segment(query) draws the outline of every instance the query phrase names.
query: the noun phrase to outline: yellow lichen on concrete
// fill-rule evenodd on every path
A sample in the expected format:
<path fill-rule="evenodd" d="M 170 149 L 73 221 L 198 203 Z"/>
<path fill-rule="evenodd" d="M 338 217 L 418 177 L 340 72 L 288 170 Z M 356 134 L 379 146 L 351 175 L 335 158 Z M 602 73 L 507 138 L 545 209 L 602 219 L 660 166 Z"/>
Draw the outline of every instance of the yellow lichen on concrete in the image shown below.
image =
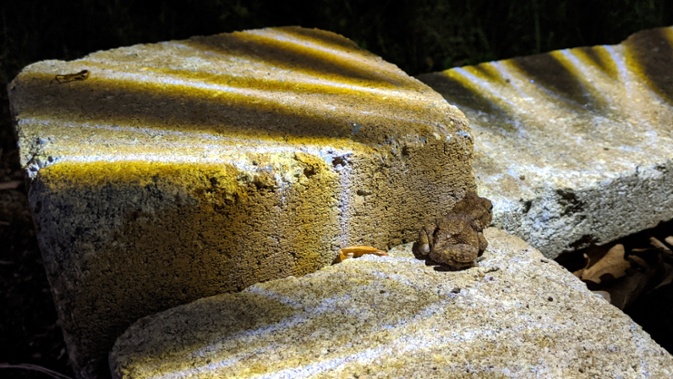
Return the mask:
<path fill-rule="evenodd" d="M 63 320 L 66 337 L 72 345 L 91 353 L 105 354 L 106 346 L 133 321 L 139 317 L 208 295 L 239 290 L 251 284 L 281 276 L 306 274 L 330 263 L 339 232 L 336 211 L 336 176 L 325 168 L 324 161 L 301 157 L 295 161 L 299 173 L 295 183 L 277 183 L 273 175 L 242 172 L 230 166 L 131 162 L 60 163 L 41 170 L 36 180 L 39 198 L 34 198 L 39 229 L 51 229 L 52 233 L 42 244 L 51 253 L 45 255 L 45 263 L 54 288 L 70 288 L 69 292 L 55 292 L 57 303 L 69 313 Z M 83 339 L 79 335 L 97 335 L 97 340 Z M 281 185 L 292 187 L 286 191 L 275 191 Z M 83 319 L 97 320 L 87 324 Z"/>

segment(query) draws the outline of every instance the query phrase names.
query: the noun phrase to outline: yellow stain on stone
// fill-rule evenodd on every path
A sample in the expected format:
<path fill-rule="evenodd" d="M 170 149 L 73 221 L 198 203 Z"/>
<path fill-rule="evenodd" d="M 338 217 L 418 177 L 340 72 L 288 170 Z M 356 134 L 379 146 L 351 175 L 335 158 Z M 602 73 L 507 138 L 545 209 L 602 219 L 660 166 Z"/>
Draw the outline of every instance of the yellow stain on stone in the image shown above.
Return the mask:
<path fill-rule="evenodd" d="M 79 185 L 83 185 L 92 189 L 97 189 L 110 183 L 115 183 L 144 186 L 153 182 L 153 177 L 161 177 L 172 181 L 178 178 L 192 180 L 197 172 L 208 172 L 220 178 L 227 178 L 236 177 L 237 170 L 228 165 L 217 164 L 184 164 L 167 162 L 123 161 L 70 162 L 66 161 L 47 167 L 40 171 L 43 181 L 47 181 L 51 189 L 55 191 L 71 189 Z M 227 183 L 227 190 L 235 191 L 237 186 L 233 183 Z"/>
<path fill-rule="evenodd" d="M 51 227 L 51 238 L 42 245 L 51 247 L 44 263 L 49 273 L 58 273 L 59 291 L 55 291 L 58 304 L 67 308 L 69 316 L 61 318 L 67 339 L 75 338 L 77 347 L 89 355 L 105 354 L 114 340 L 130 323 L 143 316 L 205 296 L 240 290 L 254 283 L 283 276 L 308 274 L 331 262 L 330 241 L 338 236 L 336 199 L 337 177 L 320 158 L 298 153 L 288 161 L 259 161 L 260 166 L 269 166 L 269 171 L 247 173 L 225 164 L 209 164 L 146 162 L 58 162 L 39 171 L 36 181 L 40 194 L 36 211 L 40 228 Z M 281 170 L 295 161 L 297 175 L 287 190 L 280 191 L 274 173 Z M 81 339 L 77 333 L 98 337 L 94 339 Z"/>

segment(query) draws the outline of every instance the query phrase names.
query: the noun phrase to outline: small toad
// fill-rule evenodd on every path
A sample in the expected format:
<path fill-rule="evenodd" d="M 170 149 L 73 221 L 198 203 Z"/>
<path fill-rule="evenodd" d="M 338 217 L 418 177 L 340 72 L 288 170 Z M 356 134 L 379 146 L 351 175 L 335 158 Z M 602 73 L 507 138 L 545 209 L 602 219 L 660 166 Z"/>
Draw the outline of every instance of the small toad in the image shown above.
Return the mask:
<path fill-rule="evenodd" d="M 450 268 L 456 270 L 473 267 L 476 259 L 482 255 L 488 243 L 483 234 L 483 229 L 489 225 L 492 219 L 492 204 L 490 200 L 478 196 L 474 193 L 469 193 L 455 205 L 451 212 L 442 218 L 438 219 L 432 224 L 425 225 L 420 231 L 418 240 L 413 244 L 413 252 L 418 256 L 427 257 L 432 261 L 446 265 Z"/>

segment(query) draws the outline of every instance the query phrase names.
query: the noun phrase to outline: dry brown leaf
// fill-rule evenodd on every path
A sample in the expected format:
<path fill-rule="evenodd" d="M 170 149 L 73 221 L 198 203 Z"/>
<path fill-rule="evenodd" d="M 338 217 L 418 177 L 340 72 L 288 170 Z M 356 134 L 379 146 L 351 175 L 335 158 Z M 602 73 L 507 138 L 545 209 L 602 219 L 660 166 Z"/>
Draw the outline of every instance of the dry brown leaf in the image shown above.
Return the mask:
<path fill-rule="evenodd" d="M 581 274 L 580 278 L 585 281 L 590 281 L 598 284 L 606 280 L 615 279 L 624 276 L 630 265 L 629 261 L 624 259 L 625 250 L 623 244 L 617 244 L 609 249 L 607 253 L 598 261 L 593 266 L 585 268 Z"/>
<path fill-rule="evenodd" d="M 604 288 L 604 290 L 610 293 L 611 301 L 612 304 L 620 309 L 624 309 L 634 302 L 641 294 L 644 290 L 650 276 L 651 276 L 649 271 L 630 270 L 629 274 L 625 276 L 622 280 L 614 282 Z"/>
<path fill-rule="evenodd" d="M 664 263 L 664 273 L 663 278 L 660 283 L 657 284 L 652 290 L 657 289 L 666 285 L 673 283 L 673 266 L 667 263 Z"/>
<path fill-rule="evenodd" d="M 370 246 L 349 246 L 339 250 L 339 254 L 336 260 L 336 264 L 350 258 L 357 258 L 367 254 L 373 254 L 379 256 L 387 256 L 386 252 Z"/>
<path fill-rule="evenodd" d="M 627 259 L 631 262 L 631 269 L 628 270 L 625 279 L 618 281 L 615 285 L 605 289 L 610 293 L 612 299 L 611 303 L 621 309 L 625 309 L 629 306 L 657 282 L 656 278 L 660 269 L 664 266 L 661 258 L 661 254 L 654 254 L 655 262 L 648 262 L 645 258 L 635 255 L 629 255 Z M 654 249 L 649 252 L 656 252 Z"/>

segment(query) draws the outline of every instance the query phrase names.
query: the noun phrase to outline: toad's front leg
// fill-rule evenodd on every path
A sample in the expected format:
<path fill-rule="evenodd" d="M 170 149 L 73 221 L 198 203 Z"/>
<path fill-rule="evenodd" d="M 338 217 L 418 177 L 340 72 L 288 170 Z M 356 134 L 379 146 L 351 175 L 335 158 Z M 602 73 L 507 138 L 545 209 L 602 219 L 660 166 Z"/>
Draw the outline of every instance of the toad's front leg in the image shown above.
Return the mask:
<path fill-rule="evenodd" d="M 413 252 L 419 255 L 424 256 L 428 254 L 432 250 L 433 240 L 433 236 L 436 229 L 436 225 L 426 225 L 419 230 L 418 240 L 414 244 L 412 248 Z"/>

